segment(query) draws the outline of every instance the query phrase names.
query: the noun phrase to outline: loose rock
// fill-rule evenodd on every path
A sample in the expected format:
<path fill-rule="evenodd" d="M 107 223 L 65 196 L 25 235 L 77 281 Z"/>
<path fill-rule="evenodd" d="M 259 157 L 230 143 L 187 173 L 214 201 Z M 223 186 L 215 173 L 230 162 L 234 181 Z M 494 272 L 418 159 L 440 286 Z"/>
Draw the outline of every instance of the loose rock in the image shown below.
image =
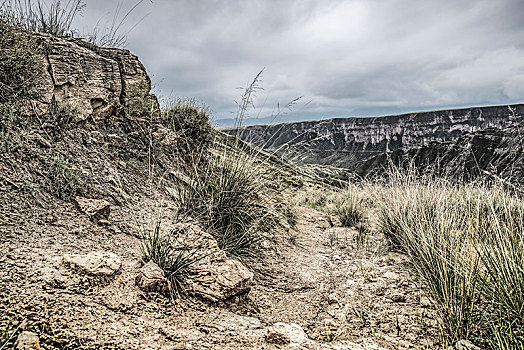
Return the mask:
<path fill-rule="evenodd" d="M 18 337 L 16 342 L 15 345 L 15 349 L 18 350 L 39 350 L 41 349 L 39 343 L 39 338 L 37 334 L 29 331 L 23 331 Z"/>
<path fill-rule="evenodd" d="M 148 291 L 152 291 L 161 293 L 165 293 L 169 291 L 169 283 L 164 274 L 163 270 L 156 264 L 151 260 L 140 269 L 138 276 L 136 278 L 136 283 L 138 287 L 144 290 Z"/>
<path fill-rule="evenodd" d="M 86 274 L 94 276 L 110 276 L 116 273 L 121 268 L 121 260 L 116 254 L 109 252 L 104 252 L 96 251 L 84 255 L 72 254 L 68 254 L 63 257 L 63 264 Z"/>
<path fill-rule="evenodd" d="M 288 324 L 279 322 L 271 326 L 266 329 L 266 338 L 267 342 L 271 343 L 280 344 L 301 344 L 309 340 L 306 334 L 302 328 L 297 324 Z"/>
<path fill-rule="evenodd" d="M 104 200 L 94 199 L 90 199 L 82 197 L 76 197 L 75 202 L 80 211 L 89 216 L 91 220 L 97 222 L 103 220 L 107 221 L 109 217 L 110 213 L 110 203 Z"/>

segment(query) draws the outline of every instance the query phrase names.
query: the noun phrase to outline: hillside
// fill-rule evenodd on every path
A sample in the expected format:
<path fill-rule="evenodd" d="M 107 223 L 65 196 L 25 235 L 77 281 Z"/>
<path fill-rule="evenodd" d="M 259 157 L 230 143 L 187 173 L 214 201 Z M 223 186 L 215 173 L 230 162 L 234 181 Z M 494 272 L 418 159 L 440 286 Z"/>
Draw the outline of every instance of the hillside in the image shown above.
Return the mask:
<path fill-rule="evenodd" d="M 379 175 L 392 165 L 400 167 L 409 167 L 413 166 L 421 172 L 449 176 L 460 181 L 469 181 L 477 179 L 502 180 L 512 188 L 521 188 L 524 184 L 524 135 L 522 122 L 511 127 L 500 129 L 488 129 L 466 134 L 451 141 L 445 142 L 431 142 L 427 145 L 417 146 L 385 153 L 370 158 L 355 164 L 351 171 L 361 178 L 368 178 Z"/>
<path fill-rule="evenodd" d="M 409 348 L 409 344 L 430 343 L 436 327 L 429 321 L 422 331 L 417 326 L 421 294 L 408 270 L 401 264 L 407 258 L 386 249 L 377 253 L 357 245 L 357 229 L 344 228 L 322 208 L 315 209 L 293 204 L 297 191 L 323 188 L 335 191 L 316 172 L 295 166 L 274 155 L 212 130 L 204 109 L 185 101 L 160 112 L 155 97 L 150 94 L 150 81 L 140 61 L 126 50 L 101 49 L 77 40 L 38 35 L 26 38 L 46 47 L 44 52 L 37 51 L 29 68 L 38 70 L 34 78 L 38 83 L 37 100 L 19 100 L 24 121 L 9 119 L 2 109 L 2 149 L 0 165 L 0 226 L 3 238 L 0 247 L 0 343 L 3 348 L 30 349 L 275 349 L 283 347 L 313 349 L 354 349 Z M 362 310 L 372 308 L 381 316 L 371 323 L 351 311 L 357 303 Z M 381 283 L 379 305 L 371 293 L 359 295 L 361 290 L 375 291 L 375 285 L 366 282 L 371 273 Z M 396 335 L 395 321 L 404 331 Z M 338 245 L 338 236 L 348 239 Z M 381 262 L 370 270 L 378 258 Z"/>

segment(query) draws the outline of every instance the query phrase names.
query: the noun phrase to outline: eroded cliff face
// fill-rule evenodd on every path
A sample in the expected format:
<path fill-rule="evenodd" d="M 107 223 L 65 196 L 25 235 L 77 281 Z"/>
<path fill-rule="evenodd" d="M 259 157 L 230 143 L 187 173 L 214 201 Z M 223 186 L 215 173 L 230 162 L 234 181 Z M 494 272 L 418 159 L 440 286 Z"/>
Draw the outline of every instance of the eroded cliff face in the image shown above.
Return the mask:
<path fill-rule="evenodd" d="M 125 107 L 126 100 L 132 97 L 146 97 L 151 96 L 157 109 L 158 103 L 152 94 L 150 95 L 151 81 L 144 67 L 137 57 L 126 50 L 100 48 L 77 39 L 58 38 L 48 35 L 38 34 L 37 39 L 43 47 L 42 53 L 43 67 L 42 77 L 43 85 L 41 98 L 37 103 L 37 109 L 43 114 L 53 100 L 59 103 L 68 103 L 77 108 L 80 120 L 91 118 L 95 120 L 101 120 L 113 115 L 120 115 Z"/>
<path fill-rule="evenodd" d="M 524 113 L 524 104 L 519 105 L 484 107 L 437 111 L 378 117 L 354 118 L 339 118 L 330 120 L 246 127 L 240 132 L 242 139 L 268 149 L 276 150 L 307 163 L 316 163 L 350 167 L 355 163 L 383 153 L 411 147 L 427 145 L 433 142 L 445 142 L 454 140 L 466 134 L 490 128 L 501 129 L 512 125 L 521 120 Z M 236 133 L 234 129 L 223 130 L 230 134 Z"/>
<path fill-rule="evenodd" d="M 381 176 L 386 173 L 390 165 L 394 165 L 403 168 L 414 166 L 422 173 L 428 173 L 442 175 L 461 180 L 474 180 L 480 177 L 489 180 L 495 179 L 500 180 L 511 189 L 524 187 L 524 123 L 522 122 L 503 129 L 488 129 L 464 135 L 452 141 L 446 142 L 432 142 L 427 145 L 396 150 L 388 153 L 383 153 L 358 163 L 351 169 L 353 174 L 360 178 L 372 178 L 376 176 Z"/>

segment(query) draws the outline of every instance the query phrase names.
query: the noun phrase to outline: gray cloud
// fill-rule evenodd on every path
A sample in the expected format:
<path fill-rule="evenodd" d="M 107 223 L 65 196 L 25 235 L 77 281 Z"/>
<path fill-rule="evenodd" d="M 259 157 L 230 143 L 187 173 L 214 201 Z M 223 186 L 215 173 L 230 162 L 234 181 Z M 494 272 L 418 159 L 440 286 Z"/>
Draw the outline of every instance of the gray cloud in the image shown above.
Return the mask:
<path fill-rule="evenodd" d="M 229 117 L 241 92 L 235 88 L 246 85 L 264 66 L 263 91 L 259 92 L 258 109 L 254 114 L 269 115 L 278 103 L 283 104 L 300 95 L 310 104 L 297 106 L 295 113 L 313 116 L 385 113 L 411 110 L 482 104 L 498 104 L 523 101 L 524 91 L 524 3 L 520 0 L 475 0 L 467 1 L 439 0 L 428 1 L 406 0 L 350 0 L 346 1 L 284 0 L 198 0 L 155 0 L 142 3 L 127 22 L 131 26 L 144 15 L 150 13 L 129 35 L 127 47 L 140 57 L 157 83 L 157 90 L 162 95 L 195 97 L 210 105 L 216 118 Z M 101 16 L 114 10 L 119 0 L 87 0 L 87 7 L 83 17 L 78 19 L 77 28 L 91 28 Z M 124 8 L 135 2 L 125 1 Z"/>

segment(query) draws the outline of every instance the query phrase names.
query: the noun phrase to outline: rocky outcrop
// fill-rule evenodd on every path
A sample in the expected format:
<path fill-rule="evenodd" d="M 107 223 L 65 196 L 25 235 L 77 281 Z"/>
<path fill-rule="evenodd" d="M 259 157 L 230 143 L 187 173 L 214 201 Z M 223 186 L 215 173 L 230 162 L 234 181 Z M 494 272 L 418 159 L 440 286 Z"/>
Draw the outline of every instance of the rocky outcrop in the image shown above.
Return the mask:
<path fill-rule="evenodd" d="M 154 109 L 158 109 L 158 103 L 155 97 L 150 95 L 151 81 L 144 67 L 137 57 L 127 50 L 101 48 L 73 38 L 59 38 L 42 34 L 35 34 L 42 47 L 43 70 L 42 74 L 43 86 L 41 90 L 41 97 L 37 103 L 37 108 L 40 113 L 46 112 L 52 103 L 68 103 L 77 110 L 79 120 L 90 118 L 94 120 L 101 120 L 113 115 L 119 115 L 123 112 L 128 100 L 137 97 L 150 99 Z"/>
<path fill-rule="evenodd" d="M 432 142 L 446 142 L 454 140 L 466 134 L 491 128 L 500 129 L 513 125 L 522 119 L 524 112 L 524 105 L 484 107 L 416 113 L 389 116 L 357 118 L 340 118 L 318 121 L 246 127 L 240 132 L 242 139 L 268 149 L 277 150 L 306 163 L 314 163 L 350 167 L 358 162 L 383 153 L 414 146 L 428 145 Z M 235 134 L 236 130 L 226 128 L 225 133 Z"/>

